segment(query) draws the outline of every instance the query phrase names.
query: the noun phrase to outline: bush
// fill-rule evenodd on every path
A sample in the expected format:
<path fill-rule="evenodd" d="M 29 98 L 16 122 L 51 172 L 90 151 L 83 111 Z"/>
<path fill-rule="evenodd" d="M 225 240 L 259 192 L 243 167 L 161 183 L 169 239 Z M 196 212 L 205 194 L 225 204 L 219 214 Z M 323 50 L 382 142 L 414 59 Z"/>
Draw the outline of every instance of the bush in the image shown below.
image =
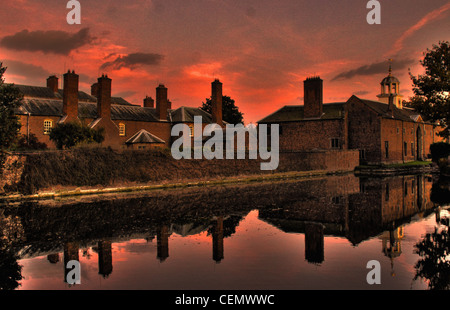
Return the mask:
<path fill-rule="evenodd" d="M 438 142 L 440 143 L 435 143 L 430 146 L 430 149 L 433 162 L 439 163 L 439 159 L 443 158 L 447 159 L 450 154 L 450 144 L 443 142 Z"/>
<path fill-rule="evenodd" d="M 69 149 L 77 145 L 84 144 L 96 143 L 100 143 L 104 141 L 104 130 L 105 129 L 101 128 L 97 130 L 84 126 L 79 123 L 74 122 L 59 124 L 54 128 L 50 131 L 50 140 L 54 141 L 58 149 Z"/>
<path fill-rule="evenodd" d="M 17 141 L 12 145 L 10 149 L 13 151 L 41 150 L 45 150 L 47 149 L 47 145 L 45 143 L 41 143 L 34 134 L 31 133 L 27 139 L 27 136 L 22 134 L 18 136 Z"/>

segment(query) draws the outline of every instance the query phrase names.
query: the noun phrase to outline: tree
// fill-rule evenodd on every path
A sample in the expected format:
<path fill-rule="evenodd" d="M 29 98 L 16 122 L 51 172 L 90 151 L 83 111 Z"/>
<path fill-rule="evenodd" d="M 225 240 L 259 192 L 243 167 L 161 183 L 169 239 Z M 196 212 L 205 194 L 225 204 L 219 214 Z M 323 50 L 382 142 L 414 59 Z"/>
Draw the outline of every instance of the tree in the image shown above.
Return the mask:
<path fill-rule="evenodd" d="M 50 132 L 50 138 L 56 145 L 57 149 L 69 149 L 77 145 L 84 144 L 96 143 L 100 143 L 104 141 L 104 130 L 105 129 L 101 128 L 97 130 L 84 126 L 77 122 L 71 122 L 59 124 L 54 128 Z"/>
<path fill-rule="evenodd" d="M 3 76 L 7 68 L 0 62 L 0 171 L 3 166 L 5 158 L 4 151 L 10 147 L 12 143 L 17 139 L 18 132 L 21 127 L 19 119 L 15 114 L 15 109 L 19 106 L 22 99 L 22 96 L 19 90 L 12 84 L 5 84 Z"/>
<path fill-rule="evenodd" d="M 223 120 L 231 124 L 236 124 L 243 123 L 243 113 L 240 112 L 238 107 L 235 105 L 235 101 L 229 97 L 227 96 L 223 96 L 222 99 L 222 104 Z M 211 98 L 207 98 L 205 102 L 202 103 L 202 107 L 199 107 L 203 110 L 209 113 L 212 113 L 212 105 Z"/>
<path fill-rule="evenodd" d="M 449 41 L 439 42 L 439 45 L 433 45 L 433 49 L 428 49 L 424 54 L 424 59 L 420 61 L 425 70 L 425 74 L 416 76 L 410 74 L 413 84 L 413 91 L 414 95 L 408 105 L 412 107 L 427 119 L 431 121 L 438 122 L 445 128 L 439 135 L 449 138 L 450 112 L 450 46 Z"/>

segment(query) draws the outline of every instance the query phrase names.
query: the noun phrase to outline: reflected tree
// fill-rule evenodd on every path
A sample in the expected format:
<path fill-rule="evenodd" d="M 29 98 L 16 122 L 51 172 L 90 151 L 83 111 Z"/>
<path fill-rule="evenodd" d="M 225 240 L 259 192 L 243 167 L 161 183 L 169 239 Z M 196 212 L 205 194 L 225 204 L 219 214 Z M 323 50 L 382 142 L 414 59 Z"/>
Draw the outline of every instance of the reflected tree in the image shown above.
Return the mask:
<path fill-rule="evenodd" d="M 444 219 L 438 222 L 438 224 L 447 224 L 435 228 L 434 233 L 427 233 L 423 239 L 415 245 L 415 253 L 419 255 L 422 258 L 415 264 L 416 274 L 414 280 L 416 280 L 420 278 L 428 281 L 428 288 L 431 290 L 450 290 L 450 261 L 448 257 L 450 253 L 450 240 L 448 220 Z"/>
<path fill-rule="evenodd" d="M 0 290 L 13 290 L 20 286 L 20 282 L 23 278 L 21 273 L 22 269 L 22 266 L 18 265 L 17 258 L 12 252 L 8 250 L 4 250 L 0 246 Z"/>

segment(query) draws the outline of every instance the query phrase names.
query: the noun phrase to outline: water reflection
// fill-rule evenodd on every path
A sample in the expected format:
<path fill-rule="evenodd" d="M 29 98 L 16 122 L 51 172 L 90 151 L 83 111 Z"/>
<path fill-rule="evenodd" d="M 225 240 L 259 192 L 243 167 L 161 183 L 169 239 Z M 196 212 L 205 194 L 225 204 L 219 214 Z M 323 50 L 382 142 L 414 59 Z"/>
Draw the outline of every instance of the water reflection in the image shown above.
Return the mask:
<path fill-rule="evenodd" d="M 227 261 L 227 249 L 235 250 L 233 244 L 224 242 L 227 238 L 231 240 L 244 218 L 253 210 L 258 210 L 258 218 L 283 232 L 287 236 L 291 234 L 304 235 L 304 259 L 309 265 L 320 266 L 327 262 L 326 240 L 328 236 L 347 239 L 353 247 L 375 238 L 380 241 L 381 252 L 390 260 L 390 275 L 395 276 L 394 260 L 402 256 L 402 241 L 404 237 L 404 227 L 414 219 L 426 217 L 435 212 L 436 204 L 431 200 L 433 181 L 430 176 L 407 176 L 384 178 L 358 178 L 352 175 L 342 175 L 306 180 L 293 180 L 271 183 L 202 188 L 148 193 L 129 197 L 120 195 L 104 202 L 93 196 L 85 201 L 70 201 L 62 202 L 46 201 L 25 203 L 17 206 L 3 206 L 0 210 L 1 244 L 0 289 L 16 289 L 23 280 L 22 269 L 17 261 L 45 256 L 49 265 L 80 259 L 80 252 L 87 260 L 93 251 L 98 259 L 97 273 L 108 282 L 114 274 L 114 244 L 142 238 L 150 242 L 156 239 L 156 260 L 163 264 L 170 260 L 172 251 L 172 238 L 175 234 L 185 238 L 206 234 L 210 241 L 211 261 L 217 264 Z M 447 254 L 449 249 L 448 220 L 439 216 L 438 224 L 447 223 L 445 228 L 426 235 L 416 246 L 418 259 L 414 281 L 420 278 L 429 281 L 429 288 L 448 289 L 450 281 Z M 342 260 L 348 259 L 348 248 L 342 247 Z M 65 281 L 68 270 L 61 270 L 60 280 Z M 262 273 L 273 266 L 261 266 Z M 434 182 L 435 188 L 442 190 L 438 183 Z M 209 284 L 204 282 L 204 288 L 209 288 Z"/>

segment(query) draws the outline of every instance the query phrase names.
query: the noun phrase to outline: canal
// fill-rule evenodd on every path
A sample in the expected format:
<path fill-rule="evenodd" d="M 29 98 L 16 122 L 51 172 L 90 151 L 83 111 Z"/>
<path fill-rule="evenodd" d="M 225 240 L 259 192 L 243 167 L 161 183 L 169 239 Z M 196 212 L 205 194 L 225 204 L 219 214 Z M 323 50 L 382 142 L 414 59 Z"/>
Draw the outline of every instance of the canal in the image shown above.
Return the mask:
<path fill-rule="evenodd" d="M 429 175 L 400 176 L 381 178 L 362 178 L 350 174 L 343 175 L 271 182 L 155 191 L 129 195 L 90 196 L 63 200 L 33 201 L 0 206 L 0 288 L 22 290 L 129 290 L 294 290 L 317 289 L 358 289 L 411 290 L 448 289 L 450 285 L 448 252 L 449 248 L 448 222 L 449 214 L 438 183 Z M 79 260 L 81 269 L 80 285 L 71 285 L 66 282 L 69 270 L 64 267 L 71 260 Z M 371 269 L 367 269 L 367 263 L 373 260 L 379 261 L 381 285 L 369 285 L 366 278 Z"/>

